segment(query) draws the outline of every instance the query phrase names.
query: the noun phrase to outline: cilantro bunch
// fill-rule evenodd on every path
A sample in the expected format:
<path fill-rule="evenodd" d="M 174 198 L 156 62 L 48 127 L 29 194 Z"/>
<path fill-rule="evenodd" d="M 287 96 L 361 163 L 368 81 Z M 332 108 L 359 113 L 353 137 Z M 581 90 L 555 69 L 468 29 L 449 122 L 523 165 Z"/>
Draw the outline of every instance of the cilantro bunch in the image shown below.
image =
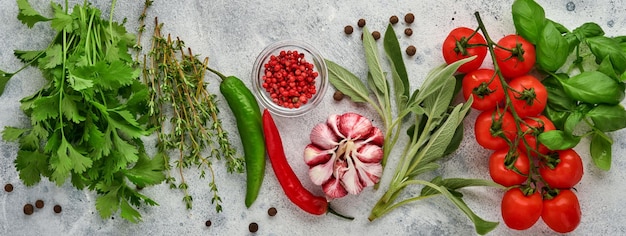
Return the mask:
<path fill-rule="evenodd" d="M 147 113 L 148 89 L 139 79 L 140 72 L 128 51 L 133 45 L 135 37 L 127 32 L 123 24 L 101 18 L 101 11 L 87 3 L 74 6 L 71 12 L 68 5 L 51 4 L 54 14 L 52 18 L 45 17 L 33 9 L 27 0 L 18 0 L 19 12 L 17 19 L 31 28 L 37 23 L 48 21 L 57 34 L 46 49 L 33 51 L 16 50 L 14 54 L 25 64 L 24 68 L 30 66 L 40 69 L 47 83 L 37 92 L 21 100 L 21 109 L 30 119 L 30 127 L 4 127 L 3 140 L 19 142 L 19 149 L 15 163 L 21 180 L 28 186 L 36 184 L 44 177 L 61 186 L 69 179 L 77 189 L 89 188 L 97 193 L 96 207 L 102 217 L 106 218 L 120 210 L 122 217 L 132 222 L 141 221 L 141 215 L 135 208 L 143 204 L 158 205 L 155 201 L 137 191 L 137 189 L 161 183 L 164 179 L 164 158 L 150 158 L 145 151 L 141 138 L 152 133 L 147 127 L 148 117 Z M 15 73 L 1 72 L 0 85 L 4 85 Z M 113 0 L 111 10 L 113 15 L 116 0 Z"/>

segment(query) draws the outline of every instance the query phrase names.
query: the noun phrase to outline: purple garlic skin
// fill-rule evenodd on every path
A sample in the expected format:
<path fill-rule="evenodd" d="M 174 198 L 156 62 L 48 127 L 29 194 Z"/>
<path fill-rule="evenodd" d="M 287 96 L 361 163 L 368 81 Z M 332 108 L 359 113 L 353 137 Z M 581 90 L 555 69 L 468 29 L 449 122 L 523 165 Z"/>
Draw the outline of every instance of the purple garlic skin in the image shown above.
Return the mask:
<path fill-rule="evenodd" d="M 310 136 L 311 143 L 306 146 L 304 152 L 304 161 L 310 168 L 308 174 L 314 184 L 320 185 L 328 198 L 340 198 L 350 194 L 358 194 L 365 188 L 378 183 L 382 174 L 382 168 L 383 148 L 384 136 L 380 129 L 374 126 L 370 120 L 356 113 L 347 113 L 340 115 L 330 115 L 326 122 L 316 125 L 312 130 Z"/>

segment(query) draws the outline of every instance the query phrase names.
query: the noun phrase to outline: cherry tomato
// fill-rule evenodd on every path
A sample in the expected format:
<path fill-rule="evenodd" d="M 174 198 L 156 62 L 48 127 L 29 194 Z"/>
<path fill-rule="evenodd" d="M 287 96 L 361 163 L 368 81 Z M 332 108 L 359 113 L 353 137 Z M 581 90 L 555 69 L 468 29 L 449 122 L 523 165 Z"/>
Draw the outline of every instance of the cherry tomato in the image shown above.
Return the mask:
<path fill-rule="evenodd" d="M 475 134 L 477 143 L 486 149 L 495 150 L 503 149 L 508 147 L 507 139 L 510 141 L 514 140 L 517 130 L 514 117 L 507 111 L 498 110 L 494 109 L 495 110 L 484 111 L 476 117 L 475 126 Z"/>
<path fill-rule="evenodd" d="M 531 75 L 525 75 L 513 79 L 509 83 L 511 90 L 508 90 L 508 96 L 511 98 L 513 107 L 520 118 L 539 115 L 545 108 L 548 96 L 546 88 L 538 79 Z"/>
<path fill-rule="evenodd" d="M 506 225 L 511 229 L 522 230 L 528 229 L 536 223 L 542 214 L 543 203 L 542 198 L 539 192 L 535 192 L 529 195 L 525 195 L 523 191 L 519 188 L 513 188 L 504 193 L 504 195 L 501 204 L 501 211 L 502 217 Z"/>
<path fill-rule="evenodd" d="M 450 64 L 459 60 L 476 55 L 477 57 L 471 61 L 470 61 L 459 67 L 457 71 L 465 73 L 478 69 L 482 64 L 486 56 L 488 50 L 486 46 L 486 41 L 480 33 L 472 29 L 465 27 L 460 27 L 452 30 L 443 42 L 442 51 L 445 62 Z"/>
<path fill-rule="evenodd" d="M 519 146 L 520 151 L 528 155 L 528 151 L 526 148 L 526 143 L 531 149 L 530 154 L 535 155 L 538 153 L 543 154 L 547 154 L 551 151 L 542 144 L 537 141 L 538 139 L 537 137 L 542 133 L 556 129 L 552 121 L 551 121 L 545 116 L 541 115 L 533 118 L 525 118 L 521 124 L 520 124 L 522 132 L 525 133 L 524 137 L 524 141 L 520 141 Z"/>
<path fill-rule="evenodd" d="M 549 168 L 552 163 L 551 159 L 541 164 L 539 170 L 540 175 L 549 186 L 551 188 L 556 188 L 565 189 L 570 188 L 577 184 L 582 179 L 583 173 L 583 164 L 579 155 L 572 149 L 567 149 L 554 152 L 553 153 L 558 155 L 549 155 L 550 158 L 554 158 L 559 161 L 553 168 Z"/>
<path fill-rule="evenodd" d="M 510 149 L 506 148 L 504 149 L 497 150 L 489 157 L 489 172 L 493 181 L 504 186 L 508 187 L 524 183 L 527 179 L 530 167 L 530 162 L 527 156 L 517 150 L 507 157 Z M 508 169 L 510 165 L 516 169 Z"/>
<path fill-rule="evenodd" d="M 498 46 L 494 48 L 495 60 L 499 67 L 503 76 L 508 79 L 518 77 L 526 74 L 534 67 L 536 60 L 536 54 L 534 45 L 518 35 L 507 35 L 498 41 Z"/>
<path fill-rule="evenodd" d="M 493 109 L 497 106 L 496 105 L 503 101 L 505 97 L 501 82 L 493 69 L 478 69 L 465 75 L 462 81 L 462 90 L 464 98 L 467 100 L 471 95 L 474 99 L 472 104 L 472 108 L 483 111 Z"/>
<path fill-rule="evenodd" d="M 551 199 L 544 199 L 541 217 L 544 222 L 553 230 L 560 233 L 567 233 L 572 231 L 577 228 L 581 220 L 581 211 L 579 201 L 576 195 L 569 189 L 558 190 L 558 194 Z"/>

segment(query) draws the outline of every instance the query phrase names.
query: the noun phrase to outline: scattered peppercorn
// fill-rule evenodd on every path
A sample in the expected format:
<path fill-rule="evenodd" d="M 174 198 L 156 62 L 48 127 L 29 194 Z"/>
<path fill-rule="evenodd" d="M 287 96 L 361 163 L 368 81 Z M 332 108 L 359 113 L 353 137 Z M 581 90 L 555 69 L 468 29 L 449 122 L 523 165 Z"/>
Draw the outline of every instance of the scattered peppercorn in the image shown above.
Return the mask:
<path fill-rule="evenodd" d="M 59 205 L 55 205 L 53 208 L 54 212 L 56 213 L 60 213 L 62 211 L 62 207 Z"/>
<path fill-rule="evenodd" d="M 406 50 L 407 55 L 411 56 L 415 55 L 416 51 L 416 50 L 415 46 L 411 45 L 407 47 Z"/>
<path fill-rule="evenodd" d="M 414 22 L 415 17 L 413 13 L 409 13 L 405 15 L 405 19 L 404 17 L 406 23 L 410 24 Z"/>
<path fill-rule="evenodd" d="M 256 233 L 258 230 L 258 224 L 253 222 L 254 223 L 250 223 L 249 226 L 249 231 L 252 233 Z"/>
<path fill-rule="evenodd" d="M 37 200 L 35 203 L 36 208 L 40 209 L 44 207 L 44 201 L 42 200 Z"/>
<path fill-rule="evenodd" d="M 24 205 L 23 210 L 24 214 L 29 215 L 33 214 L 34 210 L 34 209 L 33 205 L 29 203 L 29 204 Z"/>
<path fill-rule="evenodd" d="M 212 224 L 213 223 L 209 220 L 208 219 L 205 223 L 206 228 L 207 227 L 210 227 Z"/>
<path fill-rule="evenodd" d="M 264 72 L 262 86 L 269 95 L 273 103 L 279 106 L 291 109 L 300 107 L 305 104 L 318 92 L 315 83 L 319 73 L 314 70 L 314 64 L 307 61 L 304 53 L 301 53 L 296 50 L 283 50 L 277 55 L 272 55 L 269 60 L 264 66 Z"/>
<path fill-rule="evenodd" d="M 398 23 L 399 19 L 396 15 L 392 15 L 394 16 L 391 16 L 389 20 L 391 24 L 395 24 Z"/>
<path fill-rule="evenodd" d="M 344 98 L 344 94 L 340 91 L 339 90 L 335 91 L 333 95 L 333 99 L 336 101 L 339 101 L 343 99 Z"/>
<path fill-rule="evenodd" d="M 4 190 L 7 192 L 12 192 L 13 190 L 13 185 L 11 184 L 7 184 L 4 186 Z"/>
<path fill-rule="evenodd" d="M 373 31 L 372 34 L 373 38 L 376 40 L 380 39 L 381 35 L 380 32 L 377 31 Z"/>
<path fill-rule="evenodd" d="M 268 215 L 271 216 L 275 216 L 277 213 L 277 209 L 274 207 L 272 207 L 268 209 Z"/>
<path fill-rule="evenodd" d="M 366 23 L 365 19 L 359 19 L 357 23 L 358 27 L 362 27 L 361 28 L 365 26 L 366 24 Z"/>
<path fill-rule="evenodd" d="M 406 28 L 404 31 L 405 35 L 410 36 L 414 33 L 413 32 L 411 28 Z"/>
<path fill-rule="evenodd" d="M 344 27 L 344 31 L 346 35 L 347 34 L 349 35 L 353 33 L 353 27 L 350 25 L 348 25 Z"/>

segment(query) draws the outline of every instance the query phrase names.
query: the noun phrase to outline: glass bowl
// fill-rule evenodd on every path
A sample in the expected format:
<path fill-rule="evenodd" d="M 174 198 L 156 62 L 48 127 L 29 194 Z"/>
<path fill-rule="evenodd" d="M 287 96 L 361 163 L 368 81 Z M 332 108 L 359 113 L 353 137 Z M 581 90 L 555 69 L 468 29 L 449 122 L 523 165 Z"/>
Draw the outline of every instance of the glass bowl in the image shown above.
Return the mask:
<path fill-rule="evenodd" d="M 283 40 L 268 45 L 257 57 L 253 66 L 252 76 L 251 76 L 255 95 L 260 103 L 272 113 L 278 115 L 286 117 L 295 117 L 300 116 L 314 109 L 322 100 L 328 87 L 328 72 L 324 59 L 319 52 L 310 45 L 304 42 L 296 40 Z M 281 52 L 290 53 L 294 53 L 295 50 L 305 61 L 295 59 L 299 68 L 303 65 L 305 69 L 306 73 L 298 72 L 294 70 L 285 69 L 286 74 L 293 75 L 297 79 L 286 78 L 283 76 L 277 76 L 277 72 L 266 73 L 266 67 L 270 68 L 270 70 L 283 69 L 280 57 Z M 306 74 L 312 75 L 314 71 L 318 75 L 310 82 L 306 78 L 298 78 L 298 75 Z M 301 89 L 290 94 L 282 92 L 276 92 L 282 87 L 284 90 Z M 280 67 L 270 66 L 270 62 L 274 59 L 274 63 L 279 62 Z M 290 108 L 287 101 L 291 101 L 292 105 L 297 107 Z M 276 82 L 269 80 L 265 83 L 268 76 L 272 79 L 276 79 Z M 313 69 L 304 65 L 308 63 L 313 65 Z M 314 83 L 315 89 L 315 93 L 310 89 Z M 267 91 L 266 87 L 269 87 L 273 94 Z M 279 101 L 283 101 L 284 105 L 279 105 Z M 300 101 L 300 105 L 295 105 Z M 307 94 L 311 95 L 309 98 Z"/>

